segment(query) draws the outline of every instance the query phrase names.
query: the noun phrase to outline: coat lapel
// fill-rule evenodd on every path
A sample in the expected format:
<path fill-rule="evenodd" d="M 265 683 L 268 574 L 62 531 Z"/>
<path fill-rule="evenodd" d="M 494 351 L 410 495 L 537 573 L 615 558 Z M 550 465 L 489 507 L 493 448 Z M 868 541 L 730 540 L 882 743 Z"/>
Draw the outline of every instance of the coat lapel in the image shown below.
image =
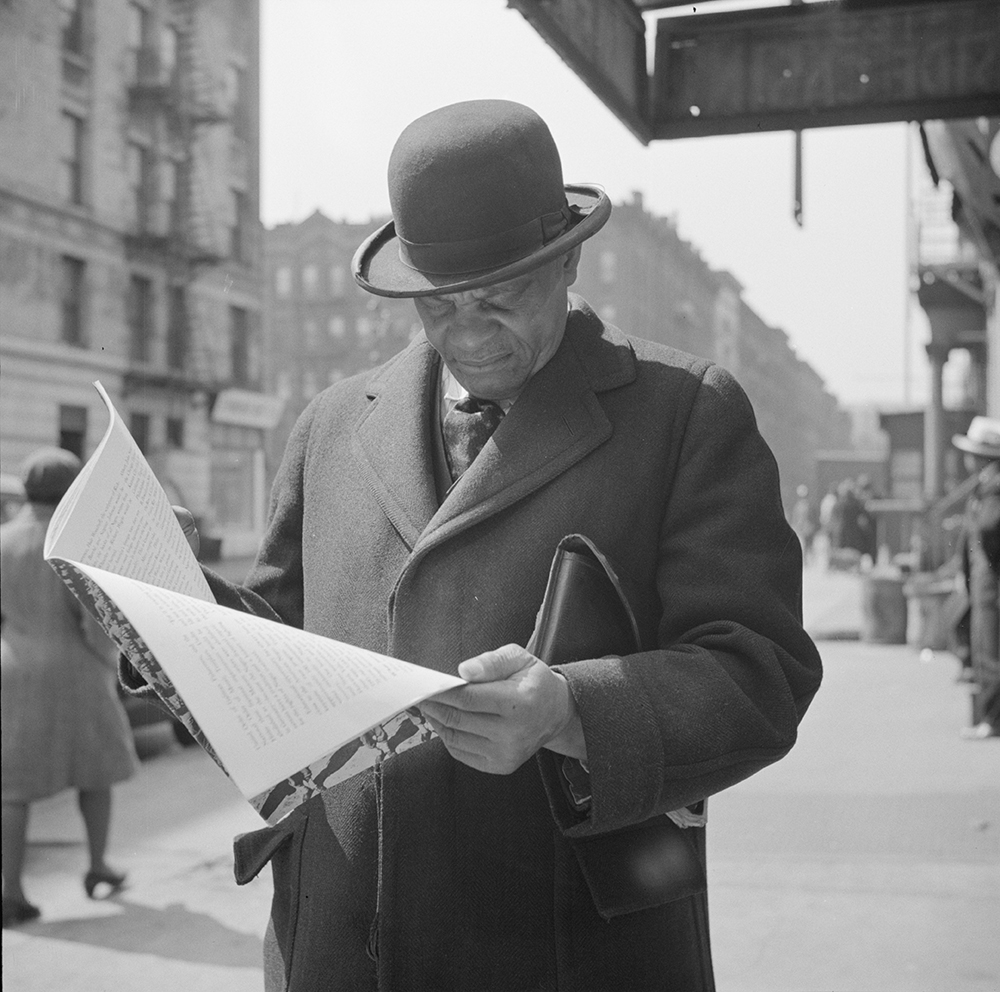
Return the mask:
<path fill-rule="evenodd" d="M 372 401 L 355 434 L 354 449 L 376 499 L 408 547 L 412 549 L 438 507 L 434 478 L 430 428 L 435 423 L 439 356 L 422 336 L 376 373 L 369 384 L 368 395 Z"/>
<path fill-rule="evenodd" d="M 564 339 L 555 356 L 532 379 L 468 471 L 448 495 L 419 538 L 415 551 L 424 551 L 518 501 L 570 468 L 612 435 L 612 426 L 595 394 L 631 382 L 635 376 L 634 358 L 628 341 L 616 328 L 606 327 L 583 302 L 575 298 Z"/>

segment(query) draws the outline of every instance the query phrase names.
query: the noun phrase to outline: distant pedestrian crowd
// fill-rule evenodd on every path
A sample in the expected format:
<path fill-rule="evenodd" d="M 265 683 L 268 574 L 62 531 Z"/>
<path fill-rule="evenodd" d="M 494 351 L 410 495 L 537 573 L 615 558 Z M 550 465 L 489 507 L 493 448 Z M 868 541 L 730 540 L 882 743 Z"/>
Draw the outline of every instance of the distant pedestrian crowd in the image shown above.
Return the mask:
<path fill-rule="evenodd" d="M 868 502 L 878 496 L 868 475 L 861 475 L 856 478 L 843 480 L 833 489 L 826 493 L 817 505 L 811 500 L 807 486 L 799 486 L 790 521 L 802 544 L 804 560 L 807 564 L 817 559 L 829 566 L 853 567 L 861 564 L 867 555 L 869 562 L 874 562 L 877 554 L 877 544 L 875 520 L 868 508 Z"/>

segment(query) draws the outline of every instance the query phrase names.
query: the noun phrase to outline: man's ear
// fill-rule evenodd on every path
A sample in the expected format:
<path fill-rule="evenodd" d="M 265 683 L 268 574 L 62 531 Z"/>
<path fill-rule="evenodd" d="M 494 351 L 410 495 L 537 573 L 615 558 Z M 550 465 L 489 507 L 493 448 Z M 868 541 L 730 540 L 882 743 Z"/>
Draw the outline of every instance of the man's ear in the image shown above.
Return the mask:
<path fill-rule="evenodd" d="M 573 284 L 576 280 L 578 267 L 582 251 L 582 245 L 575 245 L 563 258 L 563 272 L 565 280 L 565 284 L 567 288 Z"/>

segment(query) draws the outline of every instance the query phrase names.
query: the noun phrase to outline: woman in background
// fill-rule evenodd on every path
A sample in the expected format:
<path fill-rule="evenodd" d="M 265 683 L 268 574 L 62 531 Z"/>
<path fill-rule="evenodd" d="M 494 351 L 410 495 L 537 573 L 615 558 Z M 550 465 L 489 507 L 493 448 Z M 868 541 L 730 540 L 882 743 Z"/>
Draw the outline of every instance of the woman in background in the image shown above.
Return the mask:
<path fill-rule="evenodd" d="M 68 451 L 44 447 L 28 457 L 22 470 L 27 502 L 13 519 L 0 527 L 0 666 L 2 670 L 2 824 L 3 924 L 4 928 L 39 917 L 41 911 L 27 900 L 22 884 L 30 803 L 69 788 L 77 788 L 89 849 L 89 869 L 83 879 L 89 897 L 101 886 L 115 892 L 124 885 L 125 875 L 109 866 L 105 857 L 111 814 L 111 784 L 131 777 L 138 764 L 127 719 L 116 692 L 116 649 L 43 558 L 44 535 L 56 505 L 82 467 L 80 461 Z"/>

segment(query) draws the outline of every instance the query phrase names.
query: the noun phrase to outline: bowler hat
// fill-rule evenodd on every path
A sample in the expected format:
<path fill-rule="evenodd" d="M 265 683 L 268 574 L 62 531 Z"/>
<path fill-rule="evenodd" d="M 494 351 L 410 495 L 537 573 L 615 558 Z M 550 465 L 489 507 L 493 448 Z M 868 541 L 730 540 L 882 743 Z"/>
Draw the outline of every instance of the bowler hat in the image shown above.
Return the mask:
<path fill-rule="evenodd" d="M 358 249 L 351 264 L 356 281 L 372 294 L 390 297 L 413 297 L 454 293 L 507 281 L 548 263 L 599 231 L 611 213 L 611 202 L 600 187 L 592 185 L 564 185 L 558 149 L 545 122 L 527 106 L 504 100 L 475 100 L 446 106 L 420 117 L 405 128 L 393 148 L 388 167 L 388 187 L 393 220 L 373 233 Z"/>
<path fill-rule="evenodd" d="M 27 457 L 22 465 L 22 479 L 26 497 L 31 503 L 58 503 L 80 471 L 82 464 L 79 458 L 67 450 L 54 447 L 45 447 L 36 450 Z"/>
<path fill-rule="evenodd" d="M 977 416 L 972 419 L 966 434 L 953 436 L 953 443 L 957 448 L 970 453 L 993 459 L 1000 459 L 1000 419 L 981 416 Z"/>

